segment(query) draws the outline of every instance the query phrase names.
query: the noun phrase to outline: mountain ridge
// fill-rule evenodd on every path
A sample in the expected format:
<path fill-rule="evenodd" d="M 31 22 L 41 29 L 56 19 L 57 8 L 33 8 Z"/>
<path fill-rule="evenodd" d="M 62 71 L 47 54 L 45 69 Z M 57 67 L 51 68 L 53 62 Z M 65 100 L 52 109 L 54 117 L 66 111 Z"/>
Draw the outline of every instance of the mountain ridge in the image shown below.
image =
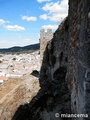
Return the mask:
<path fill-rule="evenodd" d="M 39 50 L 40 46 L 40 43 L 36 43 L 38 44 L 33 44 L 21 47 L 22 46 L 16 46 L 8 48 L 1 48 L 0 50 L 1 54 L 3 51 L 3 53 L 12 52 L 19 52 L 31 50 L 33 51 L 34 50 Z"/>

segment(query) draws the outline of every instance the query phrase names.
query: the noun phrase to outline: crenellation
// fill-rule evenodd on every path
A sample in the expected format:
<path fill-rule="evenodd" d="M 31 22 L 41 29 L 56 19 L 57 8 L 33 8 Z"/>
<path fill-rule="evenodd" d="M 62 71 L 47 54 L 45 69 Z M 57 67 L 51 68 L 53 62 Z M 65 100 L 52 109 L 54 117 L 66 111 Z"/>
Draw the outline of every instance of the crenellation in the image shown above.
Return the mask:
<path fill-rule="evenodd" d="M 48 40 L 46 41 L 50 41 L 53 37 L 53 34 L 52 29 L 47 29 L 47 31 L 44 30 L 46 29 L 41 29 L 40 32 L 40 40 L 44 38 Z"/>

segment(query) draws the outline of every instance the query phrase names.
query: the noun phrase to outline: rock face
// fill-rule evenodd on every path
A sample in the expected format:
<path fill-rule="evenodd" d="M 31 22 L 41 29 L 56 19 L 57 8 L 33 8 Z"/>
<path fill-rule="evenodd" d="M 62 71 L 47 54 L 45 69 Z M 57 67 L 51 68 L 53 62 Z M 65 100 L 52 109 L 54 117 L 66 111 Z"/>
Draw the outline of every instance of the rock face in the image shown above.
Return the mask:
<path fill-rule="evenodd" d="M 66 118 L 56 117 L 56 113 L 63 114 L 67 113 L 82 114 L 88 114 L 88 118 L 82 117 L 73 118 L 73 120 L 83 120 L 87 119 L 90 120 L 90 1 L 88 0 L 69 0 L 69 14 L 67 18 L 62 22 L 54 34 L 53 39 L 49 41 L 46 47 L 43 58 L 40 76 L 40 81 L 41 89 L 35 98 L 28 105 L 25 105 L 21 107 L 19 107 L 12 120 L 27 120 L 25 119 L 32 120 L 66 120 Z"/>
<path fill-rule="evenodd" d="M 90 75 L 89 77 L 90 71 L 90 1 L 86 0 L 76 0 L 72 2 L 72 0 L 69 0 L 69 31 L 68 48 L 68 67 L 67 78 L 69 83 L 67 84 L 70 86 L 71 96 L 71 104 L 72 112 L 77 113 L 82 113 L 90 115 L 90 80 Z M 83 118 L 80 119 L 83 120 Z"/>

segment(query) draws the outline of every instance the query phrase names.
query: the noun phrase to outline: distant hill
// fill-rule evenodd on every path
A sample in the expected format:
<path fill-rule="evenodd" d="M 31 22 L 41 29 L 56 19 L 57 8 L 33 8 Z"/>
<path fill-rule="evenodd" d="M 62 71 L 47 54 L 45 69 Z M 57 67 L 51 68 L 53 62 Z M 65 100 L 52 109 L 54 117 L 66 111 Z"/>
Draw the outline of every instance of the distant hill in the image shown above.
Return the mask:
<path fill-rule="evenodd" d="M 40 48 L 40 44 L 38 43 L 36 44 L 34 44 L 22 47 L 17 46 L 9 48 L 1 49 L 0 48 L 0 53 L 11 53 L 18 52 L 19 53 L 20 52 L 33 51 L 41 49 Z"/>

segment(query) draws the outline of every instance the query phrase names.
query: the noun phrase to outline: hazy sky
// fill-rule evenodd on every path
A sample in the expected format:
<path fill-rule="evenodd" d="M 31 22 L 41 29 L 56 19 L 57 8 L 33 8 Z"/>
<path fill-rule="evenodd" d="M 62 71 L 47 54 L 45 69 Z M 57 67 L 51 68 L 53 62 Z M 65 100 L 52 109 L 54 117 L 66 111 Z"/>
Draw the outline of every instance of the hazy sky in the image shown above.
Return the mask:
<path fill-rule="evenodd" d="M 39 41 L 39 36 L 41 27 L 42 28 L 47 29 L 47 28 L 51 28 L 54 30 L 56 30 L 58 26 L 65 17 L 67 16 L 68 12 L 68 0 L 0 0 L 0 48 L 6 48 L 14 46 L 23 46 L 32 44 L 40 42 Z"/>

